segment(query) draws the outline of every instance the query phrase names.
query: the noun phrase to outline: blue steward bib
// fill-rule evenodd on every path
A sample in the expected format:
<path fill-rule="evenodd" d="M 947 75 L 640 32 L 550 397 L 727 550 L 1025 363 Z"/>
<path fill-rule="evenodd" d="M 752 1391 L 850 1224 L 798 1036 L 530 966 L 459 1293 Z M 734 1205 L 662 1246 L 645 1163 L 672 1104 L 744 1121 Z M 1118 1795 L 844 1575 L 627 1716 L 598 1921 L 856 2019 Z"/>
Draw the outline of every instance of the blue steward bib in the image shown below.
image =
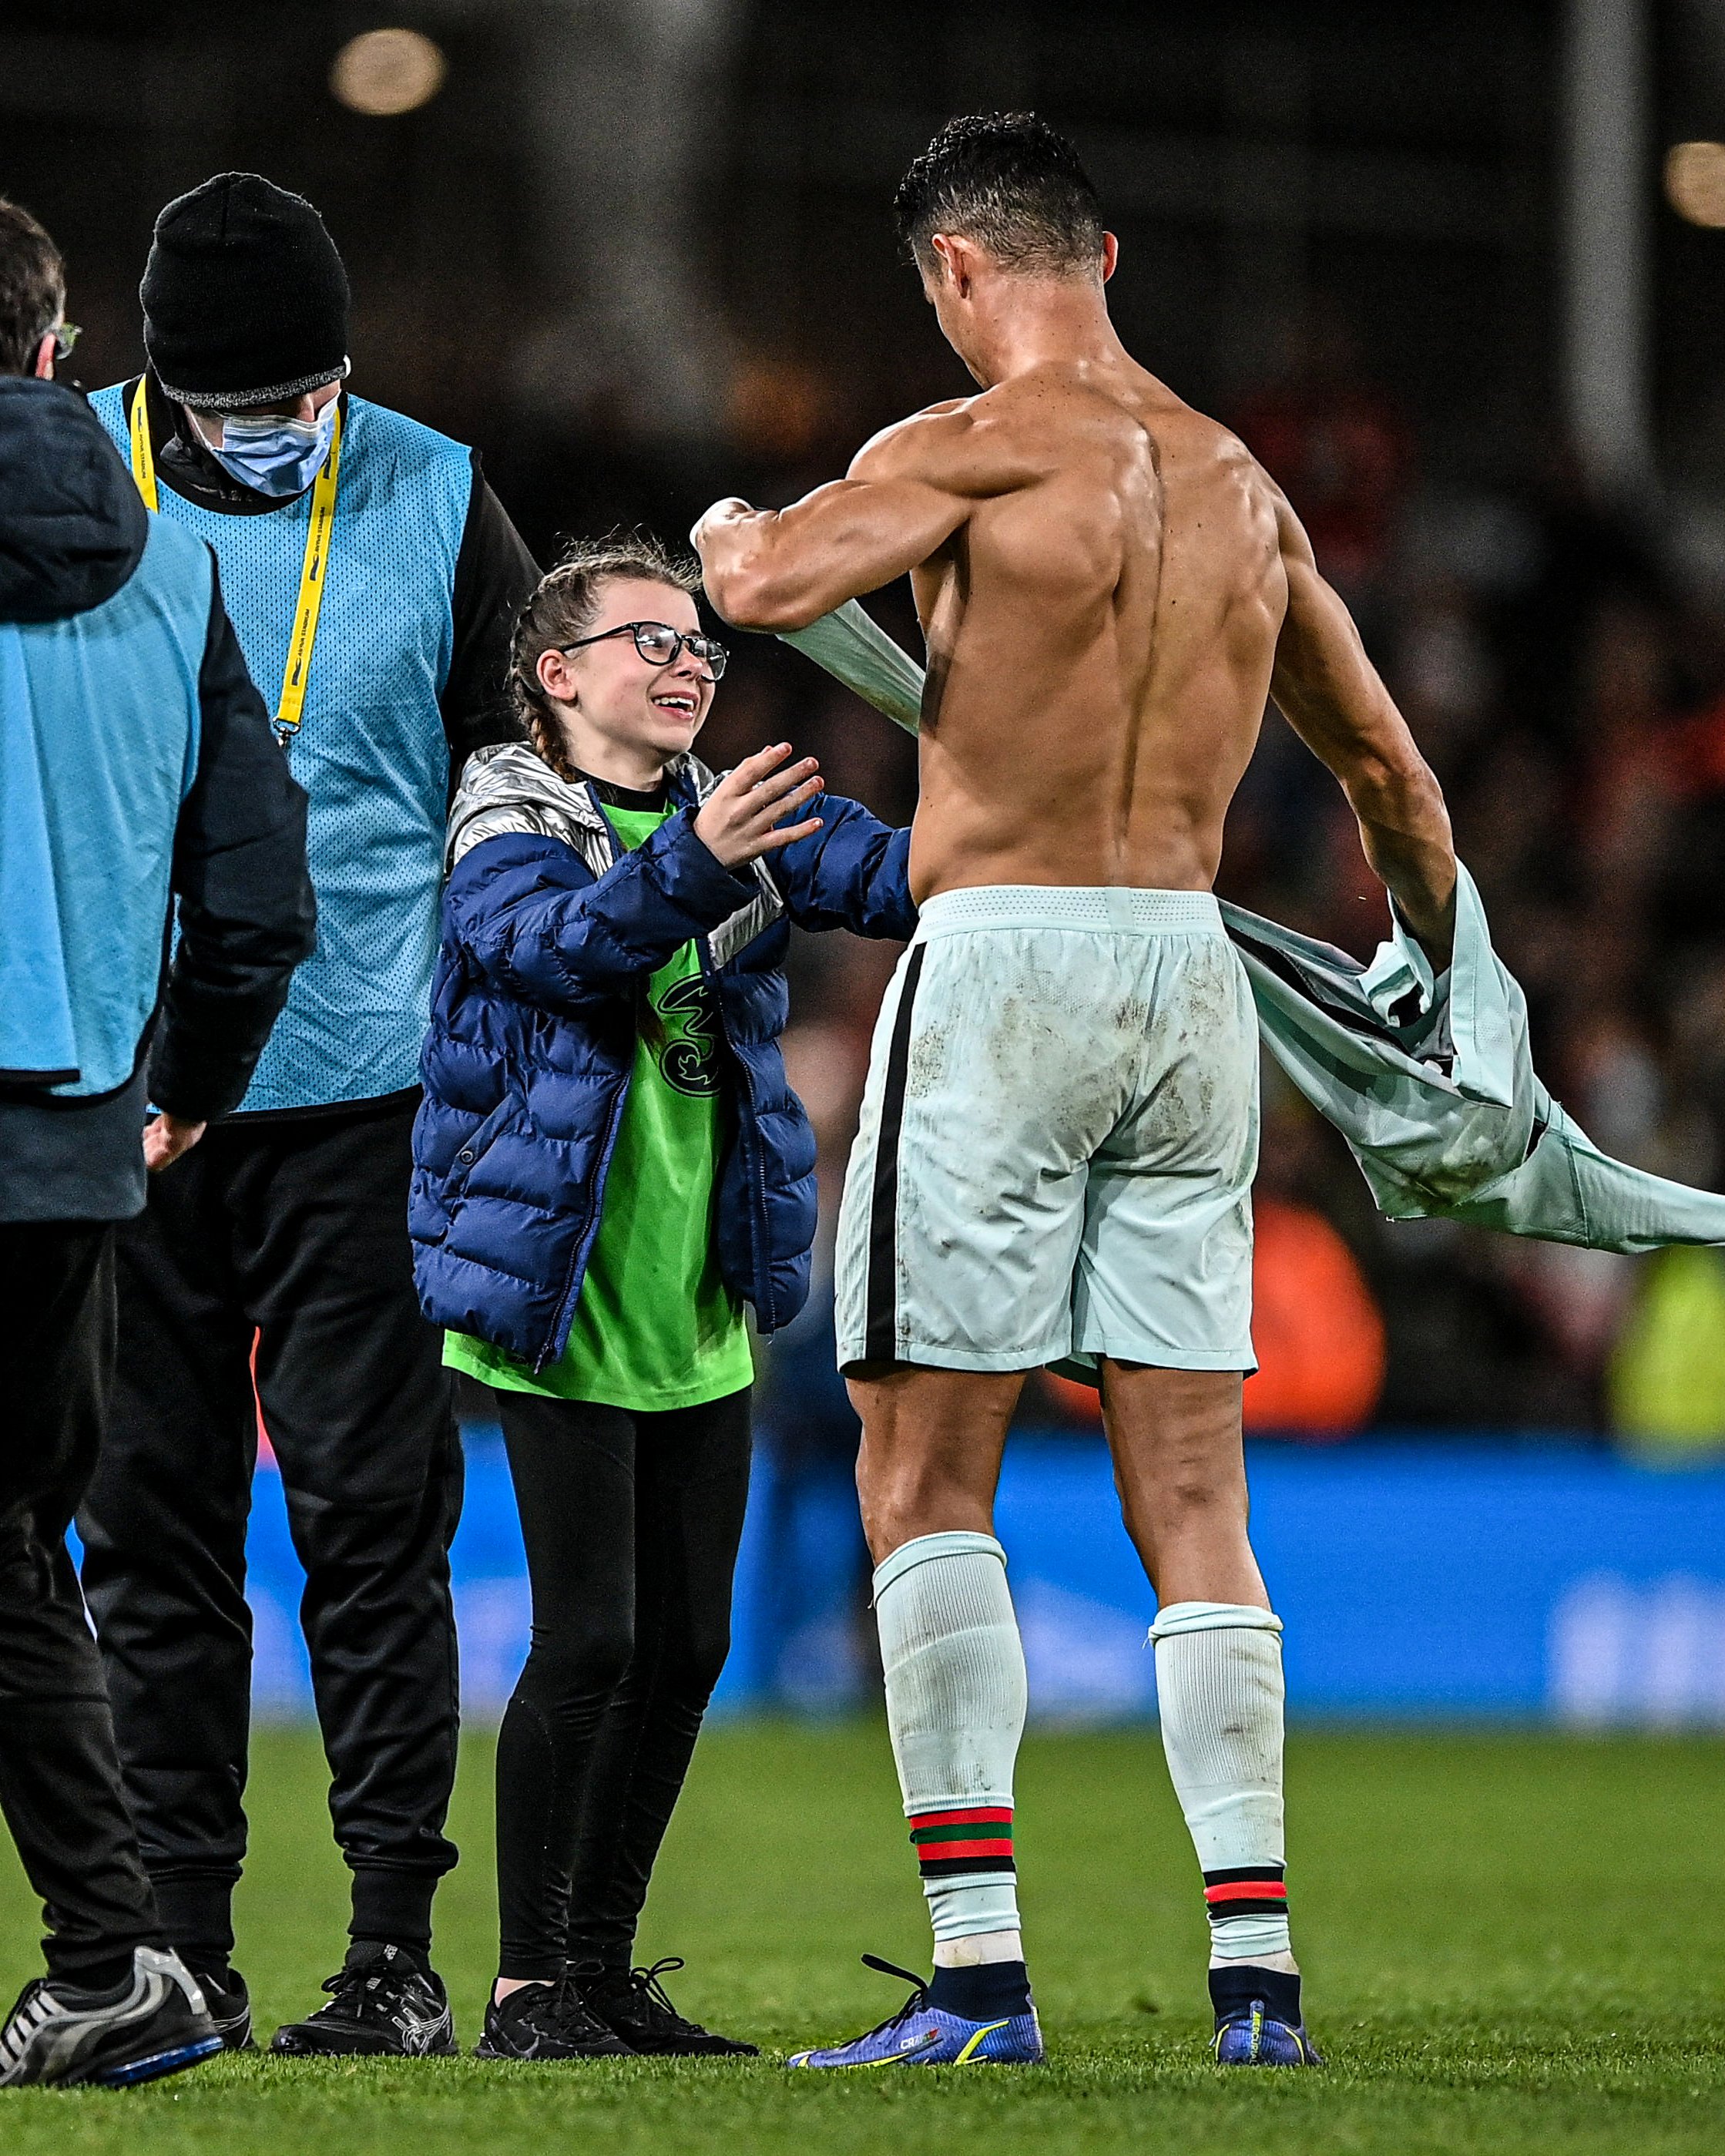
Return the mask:
<path fill-rule="evenodd" d="M 473 489 L 468 449 L 388 408 L 350 395 L 346 403 L 339 484 L 323 595 L 300 726 L 290 752 L 294 777 L 309 794 L 308 858 L 318 906 L 317 949 L 295 973 L 286 1006 L 260 1059 L 240 1112 L 301 1108 L 370 1099 L 415 1085 L 437 946 L 449 759 L 439 701 L 452 663 L 454 575 Z M 311 494 L 255 515 L 222 515 L 187 501 L 162 484 L 160 514 L 205 539 L 217 557 L 225 602 L 250 672 L 273 711 L 280 690 L 303 567 Z M 125 458 L 129 429 L 121 386 L 98 391 L 90 403 Z"/>
<path fill-rule="evenodd" d="M 198 680 L 208 635 L 213 583 L 210 555 L 194 536 L 151 516 L 144 552 L 129 581 L 103 604 L 54 622 L 0 624 L 0 1071 L 73 1099 L 108 1093 L 129 1080 L 160 990 L 174 839 L 181 804 L 196 775 L 199 737 Z"/>

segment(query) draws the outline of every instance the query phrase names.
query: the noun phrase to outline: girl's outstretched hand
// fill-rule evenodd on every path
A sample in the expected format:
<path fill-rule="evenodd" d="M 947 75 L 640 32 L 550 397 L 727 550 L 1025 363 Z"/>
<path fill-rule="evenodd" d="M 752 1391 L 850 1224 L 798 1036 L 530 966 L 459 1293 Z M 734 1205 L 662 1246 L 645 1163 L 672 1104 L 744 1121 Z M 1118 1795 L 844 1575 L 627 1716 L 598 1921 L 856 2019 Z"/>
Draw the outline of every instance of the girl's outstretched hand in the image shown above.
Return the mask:
<path fill-rule="evenodd" d="M 740 763 L 721 780 L 695 818 L 693 830 L 722 865 L 733 870 L 760 856 L 814 834 L 822 827 L 818 816 L 779 828 L 782 819 L 814 799 L 824 788 L 814 757 L 781 769 L 792 751 L 790 743 L 780 743 L 762 750 Z"/>

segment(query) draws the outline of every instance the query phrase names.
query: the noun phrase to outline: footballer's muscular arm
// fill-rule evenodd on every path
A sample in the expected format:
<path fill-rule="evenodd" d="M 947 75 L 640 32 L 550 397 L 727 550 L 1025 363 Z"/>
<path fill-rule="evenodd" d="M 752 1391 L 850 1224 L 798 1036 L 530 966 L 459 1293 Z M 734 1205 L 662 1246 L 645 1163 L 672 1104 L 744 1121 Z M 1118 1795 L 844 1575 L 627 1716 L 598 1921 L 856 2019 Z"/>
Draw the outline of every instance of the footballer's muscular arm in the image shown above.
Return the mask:
<path fill-rule="evenodd" d="M 1372 868 L 1388 887 L 1415 936 L 1440 964 L 1446 963 L 1453 932 L 1456 875 L 1450 824 L 1440 788 L 1367 654 L 1347 607 L 1318 572 L 1309 540 L 1285 501 L 1278 501 L 1279 536 L 1288 589 L 1287 608 L 1276 647 L 1271 696 L 1300 737 L 1338 779 L 1359 824 L 1364 852 Z"/>
<path fill-rule="evenodd" d="M 857 454 L 845 479 L 822 486 L 783 511 L 757 511 L 736 498 L 714 504 L 691 535 L 701 557 L 707 593 L 721 615 L 739 627 L 767 631 L 803 628 L 849 600 L 891 582 L 927 562 L 963 524 L 973 500 L 999 489 L 985 440 L 979 443 L 968 402 L 933 407 L 878 435 Z"/>

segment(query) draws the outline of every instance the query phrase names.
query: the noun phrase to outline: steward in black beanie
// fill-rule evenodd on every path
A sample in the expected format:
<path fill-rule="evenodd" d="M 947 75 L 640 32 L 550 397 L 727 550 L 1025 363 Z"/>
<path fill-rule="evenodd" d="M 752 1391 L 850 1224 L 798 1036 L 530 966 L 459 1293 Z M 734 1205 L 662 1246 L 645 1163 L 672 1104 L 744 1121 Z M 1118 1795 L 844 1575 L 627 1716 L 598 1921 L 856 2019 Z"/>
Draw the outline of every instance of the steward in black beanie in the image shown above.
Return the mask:
<path fill-rule="evenodd" d="M 475 751 L 520 737 L 505 700 L 515 619 L 540 576 L 470 447 L 350 388 L 347 276 L 314 208 L 254 173 L 224 172 L 163 209 L 141 289 L 149 367 L 94 392 L 90 408 L 152 509 L 149 542 L 194 536 L 209 550 L 234 624 L 233 673 L 274 699 L 285 760 L 312 804 L 305 843 L 323 939 L 300 970 L 241 1102 L 182 1181 L 159 1178 L 115 1265 L 126 1368 L 84 1519 L 86 1589 L 108 1642 L 111 1713 L 162 1933 L 189 1958 L 223 2042 L 243 2048 L 252 2023 L 248 1987 L 234 1966 L 232 1898 L 248 1831 L 231 1763 L 246 1754 L 251 1686 L 228 1613 L 243 1596 L 250 1383 L 232 1348 L 263 1331 L 259 1377 L 306 1574 L 303 1627 L 331 1777 L 327 1813 L 352 1881 L 349 1955 L 316 2010 L 275 2031 L 278 2056 L 429 2056 L 454 2051 L 448 1997 L 429 1966 L 434 1890 L 457 1854 L 444 1831 L 457 1754 L 456 1647 L 447 1553 L 460 1505 L 449 1371 L 416 1296 L 407 1213 L 421 1055 L 436 968 L 449 779 Z M 232 844 L 203 902 L 227 918 L 250 875 L 249 844 Z"/>
<path fill-rule="evenodd" d="M 350 289 L 341 259 L 318 213 L 309 202 L 254 173 L 228 172 L 167 204 L 159 215 L 141 288 L 146 355 L 165 394 L 184 407 L 225 412 L 296 397 L 347 375 Z"/>

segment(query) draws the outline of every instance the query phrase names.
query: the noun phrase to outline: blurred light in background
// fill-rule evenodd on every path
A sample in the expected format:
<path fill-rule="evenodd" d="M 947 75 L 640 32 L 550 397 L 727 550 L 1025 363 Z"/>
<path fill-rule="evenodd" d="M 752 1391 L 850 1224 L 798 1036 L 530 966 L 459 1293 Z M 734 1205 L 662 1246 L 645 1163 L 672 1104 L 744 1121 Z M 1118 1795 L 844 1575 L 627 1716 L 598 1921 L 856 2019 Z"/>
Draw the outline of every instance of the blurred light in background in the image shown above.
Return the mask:
<path fill-rule="evenodd" d="M 1676 144 L 1667 151 L 1664 170 L 1666 194 L 1671 207 L 1690 223 L 1706 228 L 1725 227 L 1725 143 L 1693 140 Z"/>
<path fill-rule="evenodd" d="M 1245 1385 L 1244 1419 L 1249 1430 L 1294 1432 L 1319 1441 L 1346 1437 L 1368 1424 L 1384 1389 L 1387 1358 L 1385 1326 L 1361 1268 L 1335 1227 L 1313 1207 L 1266 1192 L 1255 1196 L 1253 1340 L 1260 1367 Z"/>
<path fill-rule="evenodd" d="M 329 85 L 336 100 L 355 112 L 374 116 L 393 116 L 416 110 L 429 102 L 441 88 L 448 69 L 444 55 L 436 44 L 416 30 L 385 28 L 357 36 L 341 48 L 332 64 Z"/>

